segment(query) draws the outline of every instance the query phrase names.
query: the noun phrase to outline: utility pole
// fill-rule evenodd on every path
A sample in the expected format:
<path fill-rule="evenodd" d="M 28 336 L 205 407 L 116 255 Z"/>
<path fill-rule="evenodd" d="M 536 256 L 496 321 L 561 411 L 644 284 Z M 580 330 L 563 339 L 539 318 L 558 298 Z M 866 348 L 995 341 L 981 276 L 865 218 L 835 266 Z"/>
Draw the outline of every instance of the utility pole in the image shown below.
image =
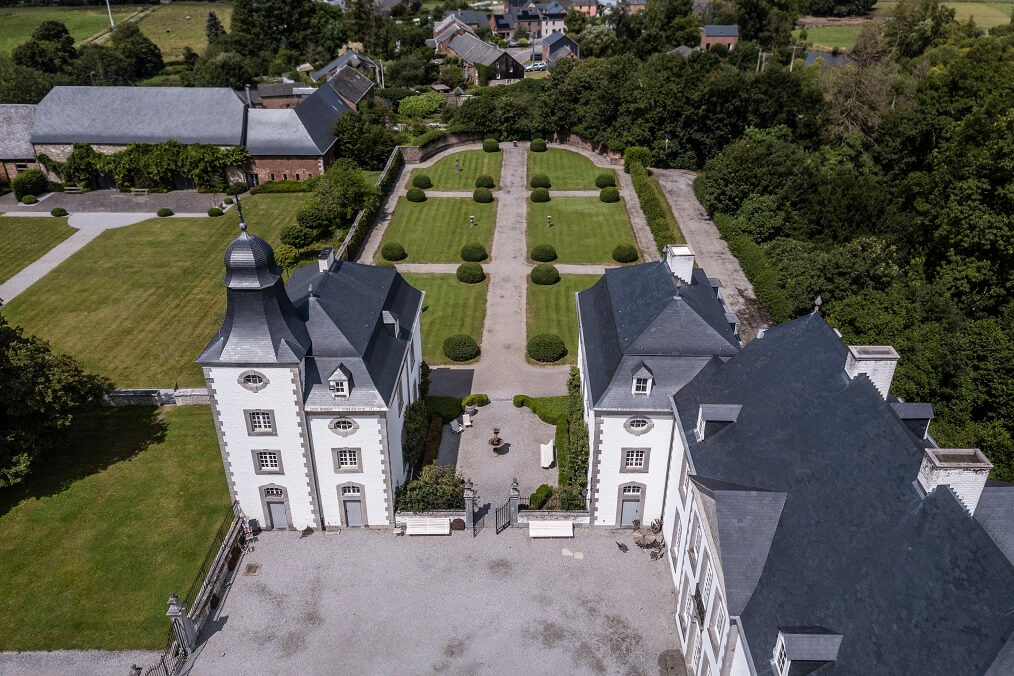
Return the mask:
<path fill-rule="evenodd" d="M 109 0 L 106 0 L 107 8 L 110 24 L 111 29 L 116 27 L 115 26 Z"/>
<path fill-rule="evenodd" d="M 759 73 L 760 72 L 761 62 L 761 58 L 763 53 L 760 49 L 758 52 L 757 59 L 757 63 L 755 69 L 755 73 Z"/>
<path fill-rule="evenodd" d="M 790 74 L 793 70 L 796 51 L 798 48 L 798 46 L 793 44 L 792 49 L 792 57 L 790 63 Z"/>
<path fill-rule="evenodd" d="M 763 73 L 766 66 L 766 57 L 772 54 L 770 53 L 761 52 L 759 55 L 761 57 L 760 68 L 760 72 Z"/>

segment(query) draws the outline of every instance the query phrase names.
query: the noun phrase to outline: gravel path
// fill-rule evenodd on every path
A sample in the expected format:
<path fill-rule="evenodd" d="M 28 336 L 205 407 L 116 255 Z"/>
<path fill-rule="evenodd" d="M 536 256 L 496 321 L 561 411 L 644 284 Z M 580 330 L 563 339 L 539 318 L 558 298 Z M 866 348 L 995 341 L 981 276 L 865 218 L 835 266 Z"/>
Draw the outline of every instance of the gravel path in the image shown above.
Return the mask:
<path fill-rule="evenodd" d="M 715 225 L 697 199 L 692 186 L 696 174 L 690 171 L 653 169 L 652 173 L 658 178 L 684 236 L 694 252 L 698 266 L 704 269 L 710 277 L 718 277 L 723 283 L 722 294 L 729 306 L 738 316 L 740 321 L 739 332 L 744 342 L 752 341 L 759 329 L 769 326 L 774 322 L 758 301 L 752 286 L 744 273 L 737 259 L 732 254 L 727 244 L 721 237 Z"/>

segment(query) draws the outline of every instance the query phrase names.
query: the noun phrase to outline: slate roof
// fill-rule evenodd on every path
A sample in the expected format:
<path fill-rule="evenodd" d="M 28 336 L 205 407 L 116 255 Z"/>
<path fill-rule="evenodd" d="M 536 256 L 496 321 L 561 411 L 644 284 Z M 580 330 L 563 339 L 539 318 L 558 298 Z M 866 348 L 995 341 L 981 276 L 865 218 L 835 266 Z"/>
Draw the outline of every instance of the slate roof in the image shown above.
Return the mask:
<path fill-rule="evenodd" d="M 354 69 L 346 66 L 340 69 L 335 76 L 328 81 L 327 85 L 345 99 L 357 104 L 375 87 L 375 83 Z"/>
<path fill-rule="evenodd" d="M 689 286 L 673 276 L 665 260 L 609 270 L 593 287 L 577 294 L 578 313 L 584 348 L 585 370 L 594 409 L 670 411 L 669 396 L 689 381 L 715 357 L 728 358 L 739 350 L 739 341 L 725 317 L 725 309 L 703 271 L 696 268 Z M 630 369 L 642 361 L 654 373 L 654 385 L 649 395 L 632 395 Z"/>
<path fill-rule="evenodd" d="M 315 143 L 301 121 L 295 109 L 251 109 L 248 113 L 247 146 L 248 152 L 255 156 L 278 155 L 299 155 L 314 156 L 322 154 L 326 149 L 322 151 Z"/>
<path fill-rule="evenodd" d="M 1014 484 L 992 481 L 987 483 L 982 493 L 975 512 L 975 518 L 981 525 L 1007 559 L 1014 564 Z"/>
<path fill-rule="evenodd" d="M 685 45 L 681 45 L 666 53 L 669 55 L 678 55 L 687 58 L 695 51 L 695 49 Z"/>
<path fill-rule="evenodd" d="M 270 97 L 279 97 L 292 96 L 294 89 L 301 86 L 300 83 L 267 83 L 267 84 L 258 84 L 256 90 L 261 98 Z"/>
<path fill-rule="evenodd" d="M 455 16 L 461 21 L 469 25 L 474 25 L 482 27 L 488 26 L 489 16 L 487 13 L 473 10 L 455 10 L 447 13 L 445 16 Z"/>
<path fill-rule="evenodd" d="M 740 615 L 757 674 L 771 675 L 770 659 L 780 625 L 822 626 L 844 636 L 835 662 L 823 665 L 820 674 L 915 673 L 925 675 L 984 674 L 1014 631 L 1014 616 L 1009 595 L 997 591 L 1014 589 L 1014 569 L 978 521 L 970 516 L 949 488 L 942 486 L 923 498 L 913 485 L 923 456 L 922 442 L 910 432 L 866 377 L 848 378 L 844 371 L 846 347 L 820 315 L 812 314 L 771 329 L 726 361 L 713 360 L 673 398 L 684 429 L 693 429 L 700 404 L 742 404 L 737 421 L 700 442 L 690 441 L 690 451 L 697 480 L 709 479 L 787 494 L 760 576 Z M 727 584 L 740 595 L 750 580 L 734 579 L 735 567 L 724 568 Z M 740 518 L 752 517 L 752 507 L 742 506 Z"/>
<path fill-rule="evenodd" d="M 738 37 L 739 34 L 737 25 L 706 25 L 704 28 L 704 35 L 707 37 Z"/>
<path fill-rule="evenodd" d="M 34 150 L 31 143 L 31 138 L 35 121 L 36 104 L 1 104 L 0 109 L 0 159 L 7 160 L 22 160 L 34 158 Z"/>
<path fill-rule="evenodd" d="M 343 66 L 350 65 L 357 68 L 365 64 L 376 70 L 377 67 L 375 62 L 366 56 L 354 50 L 348 50 L 336 58 L 331 62 L 319 69 L 310 73 L 311 79 L 316 82 L 330 73 Z"/>
<path fill-rule="evenodd" d="M 557 2 L 553 1 L 554 2 L 542 3 L 537 3 L 536 6 L 543 18 L 556 19 L 560 19 L 565 17 L 567 13 L 567 10 Z"/>
<path fill-rule="evenodd" d="M 454 37 L 449 44 L 450 49 L 468 63 L 473 64 L 491 65 L 505 53 L 502 49 L 481 40 L 474 35 L 465 33 Z"/>
<path fill-rule="evenodd" d="M 246 106 L 230 88 L 147 87 L 135 86 L 55 86 L 37 106 L 32 143 L 70 143 L 81 142 L 103 144 L 158 143 L 173 139 L 185 144 L 202 143 L 226 146 L 243 144 Z"/>

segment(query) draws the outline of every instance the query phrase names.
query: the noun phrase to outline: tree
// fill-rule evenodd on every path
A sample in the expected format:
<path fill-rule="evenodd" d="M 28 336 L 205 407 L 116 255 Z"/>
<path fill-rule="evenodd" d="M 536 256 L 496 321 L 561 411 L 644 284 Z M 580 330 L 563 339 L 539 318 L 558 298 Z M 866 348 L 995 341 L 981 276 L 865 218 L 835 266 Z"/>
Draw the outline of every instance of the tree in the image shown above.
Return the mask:
<path fill-rule="evenodd" d="M 885 43 L 897 55 L 903 57 L 915 57 L 922 53 L 931 45 L 945 37 L 954 25 L 955 10 L 942 5 L 938 0 L 901 0 L 895 8 L 890 21 L 884 24 L 883 32 Z"/>
<path fill-rule="evenodd" d="M 238 88 L 246 84 L 252 84 L 255 80 L 255 73 L 250 69 L 249 61 L 239 54 L 232 52 L 225 52 L 213 57 L 200 59 L 194 69 L 194 82 L 196 86 L 215 87 L 227 87 Z"/>
<path fill-rule="evenodd" d="M 527 28 L 524 24 L 519 24 L 514 32 L 514 38 L 519 41 L 521 40 L 528 39 L 530 36 L 529 32 Z"/>
<path fill-rule="evenodd" d="M 87 374 L 72 357 L 53 352 L 47 343 L 31 336 L 25 336 L 21 328 L 9 325 L 0 313 L 0 412 L 0 488 L 21 482 L 32 469 L 33 464 L 43 460 L 46 452 L 62 439 L 77 413 L 100 404 L 103 396 L 112 388 L 112 382 L 103 377 Z"/>
<path fill-rule="evenodd" d="M 103 45 L 91 44 L 82 47 L 77 58 L 70 69 L 71 76 L 74 82 L 99 86 L 130 85 L 133 81 L 135 76 L 132 65 L 114 48 Z"/>
<path fill-rule="evenodd" d="M 424 453 L 428 434 L 429 422 L 426 401 L 419 398 L 405 409 L 404 430 L 403 459 L 406 465 L 415 468 L 421 463 Z"/>
<path fill-rule="evenodd" d="M 602 57 L 609 56 L 612 52 L 617 43 L 617 37 L 615 31 L 609 26 L 605 24 L 601 24 L 587 27 L 579 36 L 579 43 L 582 57 Z"/>
<path fill-rule="evenodd" d="M 76 56 L 73 39 L 65 25 L 56 21 L 48 20 L 43 22 L 34 30 L 30 39 L 14 48 L 11 54 L 13 61 L 19 65 L 36 69 L 46 73 L 57 73 L 65 71 Z"/>
<path fill-rule="evenodd" d="M 209 11 L 206 23 L 205 31 L 208 43 L 213 43 L 227 32 L 214 11 Z"/>
<path fill-rule="evenodd" d="M 310 36 L 311 22 L 316 12 L 315 4 L 304 0 L 237 0 L 233 4 L 233 11 L 230 29 L 230 33 L 240 33 L 249 36 L 251 50 L 255 53 L 276 51 L 280 46 L 302 50 Z"/>
<path fill-rule="evenodd" d="M 38 103 L 48 92 L 52 85 L 49 75 L 33 68 L 17 65 L 8 55 L 0 53 L 0 103 Z"/>
<path fill-rule="evenodd" d="M 453 468 L 433 464 L 424 466 L 419 477 L 402 485 L 398 489 L 396 499 L 396 509 L 400 511 L 423 512 L 438 510 L 456 510 L 464 508 L 464 478 L 454 472 Z"/>
<path fill-rule="evenodd" d="M 876 26 L 866 25 L 860 32 L 850 53 L 850 63 L 837 68 L 825 69 L 827 80 L 826 86 L 830 102 L 830 132 L 834 138 L 840 139 L 857 132 L 869 140 L 873 137 L 890 105 L 891 91 L 896 80 L 882 63 L 885 51 L 880 39 L 879 30 Z"/>
<path fill-rule="evenodd" d="M 132 22 L 122 22 L 112 33 L 110 40 L 113 47 L 129 65 L 134 77 L 138 79 L 150 78 L 163 70 L 164 64 L 160 49 L 148 38 L 141 31 L 137 24 Z"/>
<path fill-rule="evenodd" d="M 583 31 L 588 24 L 588 19 L 585 14 L 572 7 L 568 9 L 565 19 L 565 30 L 568 35 L 575 37 Z"/>
<path fill-rule="evenodd" d="M 377 170 L 382 169 L 397 142 L 397 134 L 388 128 L 391 112 L 385 103 L 374 99 L 367 99 L 361 104 L 358 112 L 354 111 L 346 112 L 335 125 L 334 134 L 337 138 L 335 149 L 336 157 L 354 158 L 366 169 Z"/>

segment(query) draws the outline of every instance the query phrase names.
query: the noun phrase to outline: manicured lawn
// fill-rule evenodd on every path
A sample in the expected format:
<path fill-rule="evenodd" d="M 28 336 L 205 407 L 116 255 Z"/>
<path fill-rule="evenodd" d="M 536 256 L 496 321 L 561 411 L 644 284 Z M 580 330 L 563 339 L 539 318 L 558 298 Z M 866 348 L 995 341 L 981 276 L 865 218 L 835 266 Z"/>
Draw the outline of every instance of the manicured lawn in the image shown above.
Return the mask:
<path fill-rule="evenodd" d="M 822 48 L 827 50 L 840 49 L 850 49 L 853 45 L 857 36 L 861 29 L 861 25 L 848 25 L 844 26 L 820 27 L 807 29 L 807 42 L 812 44 L 815 48 Z M 793 31 L 793 39 L 799 39 L 800 31 Z"/>
<path fill-rule="evenodd" d="M 412 172 L 413 177 L 418 174 L 428 174 L 433 184 L 433 190 L 474 190 L 477 176 L 484 175 L 490 175 L 499 187 L 500 179 L 502 152 L 488 153 L 481 150 L 471 150 L 452 154 L 440 160 L 430 167 L 417 169 Z M 457 172 L 455 168 L 455 161 L 460 163 L 461 171 Z"/>
<path fill-rule="evenodd" d="M 104 409 L 80 418 L 69 432 L 66 446 L 39 460 L 37 468 L 25 483 L 0 491 L 0 578 L 5 582 L 0 601 L 0 615 L 5 619 L 0 638 L 0 650 L 105 649 L 157 649 L 163 647 L 169 627 L 165 602 L 170 592 L 185 594 L 229 509 L 229 497 L 210 409 L 206 405 L 159 410 L 142 407 Z"/>
<path fill-rule="evenodd" d="M 527 308 L 527 338 L 542 333 L 548 333 L 560 336 L 565 342 L 569 354 L 560 363 L 575 363 L 578 349 L 578 329 L 574 294 L 588 288 L 601 278 L 597 275 L 563 275 L 557 284 L 546 286 L 528 283 Z"/>
<path fill-rule="evenodd" d="M 595 179 L 601 173 L 612 173 L 611 169 L 597 167 L 588 159 L 582 155 L 571 151 L 558 148 L 550 148 L 546 151 L 541 153 L 529 151 L 528 156 L 527 181 L 531 180 L 532 176 L 536 174 L 545 174 L 551 179 L 551 190 L 596 190 Z"/>
<path fill-rule="evenodd" d="M 225 310 L 226 294 L 222 286 L 224 249 L 238 235 L 236 210 L 220 218 L 163 218 L 105 232 L 4 307 L 8 320 L 49 341 L 55 348 L 77 357 L 88 370 L 112 377 L 119 387 L 187 387 L 204 385 L 203 375 L 193 361 L 219 328 Z M 277 246 L 279 231 L 294 221 L 296 209 L 307 194 L 261 194 L 242 200 L 250 232 Z"/>
<path fill-rule="evenodd" d="M 466 284 L 458 281 L 454 275 L 440 274 L 413 274 L 405 273 L 404 277 L 409 284 L 425 293 L 423 311 L 421 315 L 424 359 L 430 365 L 453 363 L 445 357 L 442 347 L 444 340 L 451 335 L 463 333 L 470 335 L 481 345 L 482 332 L 485 315 L 488 280 L 478 284 Z"/>
<path fill-rule="evenodd" d="M 6 281 L 19 271 L 75 232 L 67 223 L 67 218 L 38 218 L 0 217 L 0 282 Z"/>
<path fill-rule="evenodd" d="M 85 8 L 59 7 L 0 7 L 0 53 L 8 52 L 29 39 L 33 31 L 43 22 L 49 20 L 59 21 L 65 25 L 72 36 L 78 43 L 109 27 L 108 11 L 104 5 Z M 117 24 L 140 9 L 133 6 L 113 5 L 113 18 Z"/>
<path fill-rule="evenodd" d="M 589 197 L 554 198 L 548 203 L 529 203 L 527 240 L 529 249 L 538 244 L 550 244 L 555 247 L 559 263 L 602 264 L 613 264 L 612 253 L 615 246 L 622 243 L 636 246 L 626 210 L 622 202 L 608 204 Z M 546 228 L 547 215 L 552 217 L 552 227 Z"/>
<path fill-rule="evenodd" d="M 139 26 L 144 34 L 159 46 L 166 61 L 180 59 L 186 45 L 200 53 L 207 45 L 205 29 L 208 12 L 214 11 L 225 28 L 229 29 L 232 12 L 231 4 L 209 3 L 175 2 L 159 6 L 139 22 Z"/>
<path fill-rule="evenodd" d="M 956 21 L 966 22 L 973 17 L 978 27 L 986 29 L 1009 23 L 1014 9 L 1014 3 L 1008 2 L 996 2 L 992 3 L 980 2 L 942 2 L 944 6 L 954 9 Z M 895 0 L 880 0 L 874 7 L 873 12 L 879 16 L 892 15 L 899 3 Z"/>
<path fill-rule="evenodd" d="M 405 246 L 407 257 L 403 262 L 461 262 L 460 251 L 464 243 L 481 242 L 489 253 L 495 221 L 496 203 L 480 204 L 466 198 L 432 198 L 420 203 L 409 202 L 404 196 L 398 200 L 395 212 L 381 243 L 396 242 Z M 476 225 L 473 229 L 469 223 L 469 215 L 474 215 Z M 377 260 L 382 260 L 378 251 Z"/>

